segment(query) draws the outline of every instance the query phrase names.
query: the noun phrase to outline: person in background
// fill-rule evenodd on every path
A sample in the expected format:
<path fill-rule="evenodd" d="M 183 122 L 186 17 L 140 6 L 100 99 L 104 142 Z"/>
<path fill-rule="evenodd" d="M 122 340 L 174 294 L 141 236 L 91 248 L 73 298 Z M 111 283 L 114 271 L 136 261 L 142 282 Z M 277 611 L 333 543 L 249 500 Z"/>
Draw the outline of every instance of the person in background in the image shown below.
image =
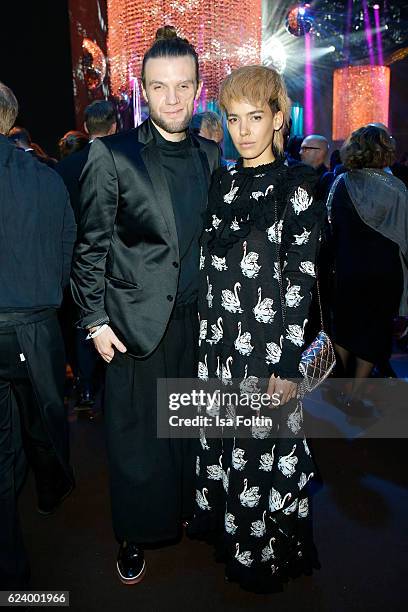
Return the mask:
<path fill-rule="evenodd" d="M 333 241 L 335 272 L 334 311 L 334 338 L 345 376 L 349 376 L 355 379 L 350 393 L 346 399 L 346 405 L 352 411 L 361 409 L 364 389 L 363 382 L 371 374 L 374 364 L 381 364 L 389 360 L 392 347 L 392 322 L 395 315 L 407 316 L 408 312 L 408 191 L 404 184 L 387 170 L 392 165 L 395 158 L 395 142 L 383 128 L 375 125 L 369 125 L 354 131 L 341 150 L 341 159 L 347 170 L 339 179 L 334 192 L 330 212 Z"/>
<path fill-rule="evenodd" d="M 219 115 L 214 112 L 207 111 L 193 115 L 190 126 L 193 132 L 204 138 L 214 141 L 221 146 L 224 136 L 222 121 Z"/>
<path fill-rule="evenodd" d="M 97 138 L 102 138 L 116 133 L 117 128 L 115 108 L 112 103 L 106 100 L 96 100 L 85 108 L 84 119 L 84 130 L 89 137 L 89 141 L 84 148 L 65 157 L 57 164 L 56 169 L 64 181 L 70 195 L 70 199 L 77 223 L 79 223 L 80 211 L 80 185 L 79 180 L 88 158 L 91 143 Z M 63 324 L 65 328 L 65 335 L 71 360 L 70 364 L 75 378 L 75 388 L 80 392 L 75 409 L 87 411 L 94 406 L 98 365 L 97 354 L 92 343 L 86 341 L 87 332 L 75 326 L 75 309 L 70 291 L 64 298 L 64 309 Z M 72 346 L 72 327 L 75 327 L 75 333 L 74 346 Z"/>
<path fill-rule="evenodd" d="M 75 153 L 87 146 L 89 139 L 87 135 L 79 131 L 71 130 L 65 134 L 59 141 L 58 144 L 59 154 L 60 160 L 73 153 Z"/>
<path fill-rule="evenodd" d="M 303 137 L 299 136 L 293 136 L 288 139 L 286 150 L 286 159 L 289 166 L 297 164 L 301 161 L 300 152 L 300 148 L 303 141 Z"/>
<path fill-rule="evenodd" d="M 321 135 L 314 134 L 304 138 L 300 148 L 300 156 L 302 162 L 314 168 L 319 178 L 316 194 L 316 196 L 319 200 L 326 201 L 331 185 L 331 178 L 329 173 L 329 169 L 326 164 L 329 150 L 329 144 L 327 139 Z"/>
<path fill-rule="evenodd" d="M 8 135 L 9 140 L 19 148 L 30 154 L 41 162 L 47 164 L 50 168 L 55 168 L 56 160 L 48 156 L 42 148 L 37 144 L 32 142 L 29 131 L 22 127 L 14 126 L 10 131 Z"/>
<path fill-rule="evenodd" d="M 384 169 L 386 171 L 392 174 L 398 178 L 408 187 L 408 168 L 402 163 L 398 161 L 394 160 L 394 162 L 388 167 Z M 397 144 L 389 128 L 384 124 L 379 122 L 369 123 L 368 125 L 374 126 L 384 130 L 387 134 L 393 141 L 395 149 L 396 149 Z"/>
<path fill-rule="evenodd" d="M 0 407 L 0 589 L 25 588 L 29 578 L 29 565 L 22 539 L 16 507 L 16 497 L 24 479 L 24 464 L 22 460 L 22 448 L 35 477 L 39 512 L 44 515 L 52 514 L 62 501 L 73 490 L 74 482 L 69 462 L 68 428 L 63 399 L 65 363 L 63 342 L 56 312 L 61 303 L 63 289 L 68 283 L 76 228 L 67 190 L 57 173 L 17 148 L 8 140 L 7 135 L 18 114 L 18 103 L 12 91 L 0 82 L 0 187 L 1 191 L 0 242 Z"/>

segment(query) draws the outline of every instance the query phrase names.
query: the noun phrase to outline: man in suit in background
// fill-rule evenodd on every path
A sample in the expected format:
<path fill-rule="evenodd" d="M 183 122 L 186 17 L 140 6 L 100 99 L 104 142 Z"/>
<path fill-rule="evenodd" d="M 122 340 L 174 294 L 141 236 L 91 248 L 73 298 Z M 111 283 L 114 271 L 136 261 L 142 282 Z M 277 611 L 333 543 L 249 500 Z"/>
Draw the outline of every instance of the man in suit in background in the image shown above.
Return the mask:
<path fill-rule="evenodd" d="M 80 185 L 79 180 L 87 160 L 91 144 L 95 139 L 115 134 L 117 129 L 115 108 L 112 103 L 106 100 L 96 100 L 85 109 L 84 118 L 84 130 L 90 137 L 89 143 L 81 150 L 65 157 L 56 165 L 56 170 L 64 181 L 70 195 L 70 199 L 77 223 L 80 215 Z M 62 322 L 65 333 L 64 337 L 69 348 L 69 354 L 71 365 L 78 383 L 79 395 L 76 407 L 77 410 L 91 410 L 95 402 L 95 388 L 97 368 L 97 354 L 92 343 L 86 341 L 87 332 L 82 329 L 76 328 L 74 342 L 71 341 L 72 329 L 75 325 L 75 310 L 70 293 L 64 296 L 64 302 Z"/>
<path fill-rule="evenodd" d="M 0 235 L 0 535 L 0 589 L 25 588 L 29 575 L 29 566 L 22 540 L 17 513 L 16 498 L 23 481 L 25 471 L 22 450 L 34 472 L 38 499 L 38 509 L 41 514 L 52 514 L 73 488 L 73 477 L 69 464 L 68 431 L 63 398 L 65 370 L 64 348 L 56 313 L 61 303 L 63 288 L 68 283 L 76 228 L 68 194 L 60 177 L 52 170 L 12 144 L 6 137 L 18 114 L 18 103 L 11 90 L 0 82 Z"/>
<path fill-rule="evenodd" d="M 87 161 L 91 143 L 97 138 L 115 134 L 117 129 L 115 109 L 112 103 L 106 100 L 96 100 L 86 107 L 84 115 L 84 130 L 89 136 L 89 143 L 81 150 L 65 157 L 57 164 L 56 169 L 64 181 L 70 195 L 70 199 L 76 219 L 78 220 L 79 212 L 80 193 L 79 180 L 83 169 Z"/>
<path fill-rule="evenodd" d="M 217 144 L 189 133 L 188 128 L 201 88 L 198 71 L 198 57 L 193 47 L 184 39 L 177 37 L 173 29 L 167 26 L 158 32 L 156 41 L 144 57 L 142 71 L 143 93 L 149 105 L 150 117 L 136 129 L 94 141 L 82 176 L 81 213 L 71 281 L 74 299 L 79 307 L 82 326 L 88 329 L 98 351 L 107 364 L 105 395 L 105 417 L 110 468 L 111 498 L 114 531 L 120 546 L 117 561 L 119 579 L 126 584 L 140 583 L 145 573 L 144 546 L 175 539 L 180 533 L 183 521 L 192 515 L 194 496 L 194 461 L 192 440 L 157 438 L 157 378 L 196 378 L 198 327 L 196 303 L 198 290 L 199 242 L 211 173 L 219 164 L 219 150 Z"/>

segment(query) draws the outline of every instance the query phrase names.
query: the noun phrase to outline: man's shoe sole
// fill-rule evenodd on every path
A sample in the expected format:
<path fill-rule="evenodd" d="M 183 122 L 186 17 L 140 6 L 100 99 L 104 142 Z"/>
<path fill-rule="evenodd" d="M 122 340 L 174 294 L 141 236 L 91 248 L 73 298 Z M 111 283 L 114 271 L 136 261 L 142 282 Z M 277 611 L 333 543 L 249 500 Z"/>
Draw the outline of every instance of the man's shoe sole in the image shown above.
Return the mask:
<path fill-rule="evenodd" d="M 146 572 L 146 565 L 145 560 L 144 560 L 142 569 L 139 574 L 135 577 L 130 579 L 126 579 L 120 572 L 118 562 L 116 563 L 118 577 L 123 584 L 128 585 L 133 585 L 138 583 L 142 581 L 145 576 Z"/>

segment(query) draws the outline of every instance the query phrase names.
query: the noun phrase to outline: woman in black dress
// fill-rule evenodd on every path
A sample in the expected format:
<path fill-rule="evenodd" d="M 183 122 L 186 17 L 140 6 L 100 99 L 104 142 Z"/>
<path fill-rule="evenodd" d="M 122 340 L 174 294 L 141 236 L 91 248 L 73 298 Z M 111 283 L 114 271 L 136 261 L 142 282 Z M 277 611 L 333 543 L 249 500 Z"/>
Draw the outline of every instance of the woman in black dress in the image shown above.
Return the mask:
<path fill-rule="evenodd" d="M 406 186 L 387 170 L 394 160 L 394 142 L 384 129 L 370 124 L 354 132 L 342 148 L 342 160 L 347 169 L 336 185 L 330 207 L 335 265 L 334 336 L 337 352 L 343 364 L 345 375 L 355 377 L 350 405 L 358 399 L 361 392 L 363 379 L 370 376 L 374 364 L 379 365 L 388 361 L 391 355 L 392 323 L 394 315 L 407 313 L 406 295 L 402 300 L 403 278 L 403 265 L 408 235 L 407 218 L 408 200 Z"/>
<path fill-rule="evenodd" d="M 281 398 L 281 406 L 273 412 L 273 427 L 252 427 L 247 437 L 206 439 L 205 430 L 201 431 L 197 470 L 196 515 L 190 526 L 190 534 L 216 538 L 226 565 L 226 576 L 249 590 L 264 592 L 277 590 L 287 578 L 312 569 L 316 564 L 311 536 L 307 484 L 314 470 L 310 452 L 302 430 L 302 404 L 297 398 L 296 380 L 311 300 L 311 291 L 316 280 L 315 263 L 324 208 L 313 199 L 314 171 L 301 164 L 289 168 L 283 161 L 283 128 L 289 117 L 289 103 L 282 77 L 274 70 L 259 66 L 248 66 L 235 71 L 222 83 L 220 103 L 227 116 L 229 132 L 241 157 L 232 169 L 223 168 L 215 173 L 209 197 L 208 215 L 202 241 L 201 260 L 201 286 L 199 298 L 200 332 L 199 378 L 204 381 L 219 378 L 227 390 L 232 380 L 238 381 L 241 393 L 257 392 L 266 380 L 264 390 Z M 235 406 L 228 406 L 230 416 Z"/>

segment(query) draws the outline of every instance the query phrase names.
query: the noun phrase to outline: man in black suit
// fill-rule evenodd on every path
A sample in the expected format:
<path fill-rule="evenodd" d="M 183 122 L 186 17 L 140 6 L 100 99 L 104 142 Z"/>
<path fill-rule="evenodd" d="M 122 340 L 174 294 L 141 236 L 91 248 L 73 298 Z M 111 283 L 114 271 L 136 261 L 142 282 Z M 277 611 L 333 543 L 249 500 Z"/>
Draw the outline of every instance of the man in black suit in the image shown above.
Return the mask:
<path fill-rule="evenodd" d="M 73 478 L 69 463 L 67 423 L 63 398 L 65 370 L 64 348 L 56 312 L 61 303 L 63 287 L 68 283 L 76 229 L 67 191 L 60 177 L 52 170 L 17 148 L 6 137 L 17 116 L 18 106 L 14 93 L 0 82 L 0 201 L 1 205 L 0 226 L 0 374 L 0 589 L 24 588 L 28 579 L 29 567 L 21 536 L 16 507 L 16 496 L 22 484 L 25 470 L 23 451 L 35 477 L 38 499 L 38 509 L 43 515 L 52 513 L 73 488 Z"/>
<path fill-rule="evenodd" d="M 57 164 L 56 169 L 64 181 L 70 195 L 70 199 L 77 222 L 79 214 L 80 192 L 79 179 L 87 161 L 91 143 L 97 138 L 115 134 L 117 129 L 115 109 L 112 103 L 106 100 L 96 100 L 89 105 L 85 110 L 84 117 L 84 130 L 89 136 L 89 143 L 81 150 L 65 157 Z"/>
<path fill-rule="evenodd" d="M 91 143 L 97 138 L 108 136 L 116 133 L 117 126 L 115 109 L 112 103 L 106 100 L 96 100 L 85 109 L 84 118 L 84 131 L 90 136 L 89 144 L 79 151 L 67 156 L 60 161 L 55 168 L 62 178 L 70 195 L 70 199 L 77 223 L 80 215 L 80 185 L 79 180 L 88 158 Z M 77 405 L 78 410 L 90 410 L 94 404 L 95 398 L 95 382 L 97 366 L 97 354 L 92 344 L 86 341 L 86 332 L 82 329 L 75 328 L 75 336 L 72 342 L 72 327 L 75 321 L 74 308 L 71 295 L 64 295 L 64 304 L 62 317 L 65 341 L 68 348 L 69 358 L 75 376 L 78 380 L 79 386 L 79 395 Z"/>
<path fill-rule="evenodd" d="M 120 545 L 117 563 L 119 578 L 126 584 L 138 583 L 145 574 L 144 545 L 175 539 L 179 534 L 182 522 L 192 514 L 194 494 L 193 440 L 158 439 L 156 431 L 156 383 L 159 378 L 191 378 L 197 376 L 197 354 L 198 326 L 196 306 L 199 265 L 199 240 L 211 173 L 219 164 L 219 150 L 216 144 L 189 133 L 188 126 L 201 90 L 196 51 L 187 41 L 176 36 L 173 28 L 167 27 L 159 31 L 155 42 L 144 58 L 142 72 L 143 93 L 149 105 L 150 117 L 138 128 L 93 142 L 83 176 L 79 233 L 72 273 L 72 291 L 81 313 L 81 325 L 89 329 L 97 350 L 108 364 L 105 393 L 105 413 L 111 484 L 111 496 L 114 532 Z"/>

